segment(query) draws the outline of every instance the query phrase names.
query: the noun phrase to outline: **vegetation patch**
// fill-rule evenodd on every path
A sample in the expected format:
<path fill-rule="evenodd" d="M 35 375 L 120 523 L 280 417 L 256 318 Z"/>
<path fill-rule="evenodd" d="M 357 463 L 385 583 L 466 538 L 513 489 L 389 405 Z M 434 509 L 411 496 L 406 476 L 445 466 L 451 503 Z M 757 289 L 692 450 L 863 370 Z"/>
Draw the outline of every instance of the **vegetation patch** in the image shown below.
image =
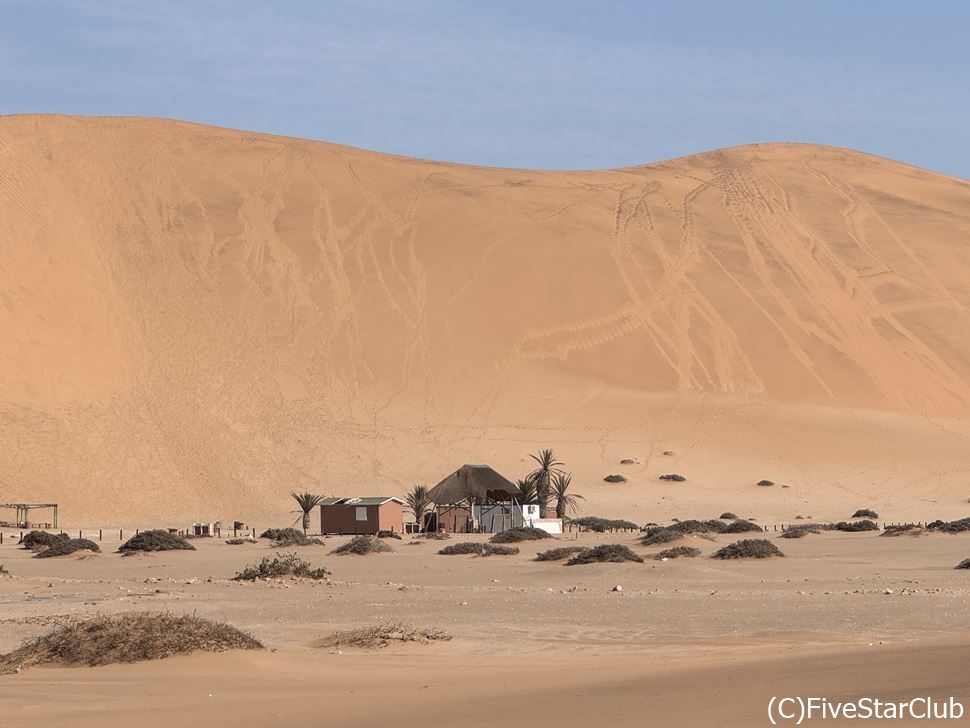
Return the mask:
<path fill-rule="evenodd" d="M 936 531 L 951 534 L 961 533 L 970 531 L 970 517 L 966 518 L 948 522 L 937 520 L 926 525 L 927 530 Z"/>
<path fill-rule="evenodd" d="M 477 543 L 469 541 L 464 541 L 447 546 L 437 552 L 441 555 L 465 555 L 472 554 L 484 557 L 495 555 L 515 555 L 519 553 L 519 549 L 516 547 L 486 543 Z"/>
<path fill-rule="evenodd" d="M 491 543 L 514 543 L 531 540 L 539 540 L 551 538 L 550 534 L 542 529 L 531 527 L 516 527 L 497 533 L 490 538 Z"/>
<path fill-rule="evenodd" d="M 814 524 L 806 524 L 789 527 L 782 532 L 779 537 L 787 539 L 798 539 L 810 534 L 816 535 L 821 534 L 823 530 L 829 530 L 817 526 Z"/>
<path fill-rule="evenodd" d="M 119 551 L 124 552 L 142 551 L 147 552 L 177 550 L 195 550 L 194 546 L 182 536 L 163 530 L 150 530 L 138 533 L 119 547 Z"/>
<path fill-rule="evenodd" d="M 28 642 L 15 651 L 0 657 L 0 673 L 15 672 L 23 668 L 42 665 L 71 666 L 93 666 L 154 660 L 197 651 L 218 652 L 235 649 L 262 649 L 262 644 L 257 639 L 229 625 L 211 621 L 194 616 L 138 612 L 97 617 L 61 627 Z"/>
<path fill-rule="evenodd" d="M 597 532 L 602 532 L 620 530 L 641 530 L 637 524 L 630 521 L 619 519 L 610 519 L 594 516 L 585 516 L 569 520 L 569 524 L 585 530 Z"/>
<path fill-rule="evenodd" d="M 860 518 L 875 519 L 879 517 L 877 513 L 871 509 L 865 508 L 863 509 L 858 509 L 852 514 L 851 519 Z"/>
<path fill-rule="evenodd" d="M 645 546 L 650 546 L 668 543 L 678 540 L 685 535 L 681 532 L 666 528 L 661 528 L 641 538 L 640 543 Z"/>
<path fill-rule="evenodd" d="M 763 479 L 758 481 L 756 485 L 762 487 L 770 487 L 776 484 L 772 481 L 767 479 Z"/>
<path fill-rule="evenodd" d="M 62 533 L 57 534 L 36 530 L 32 530 L 25 535 L 20 543 L 23 548 L 35 551 L 39 551 L 49 547 L 57 543 L 70 540 L 69 535 Z"/>
<path fill-rule="evenodd" d="M 712 554 L 712 558 L 721 559 L 734 559 L 784 557 L 783 553 L 772 543 L 766 539 L 746 539 L 722 547 Z"/>
<path fill-rule="evenodd" d="M 80 538 L 78 539 L 70 539 L 59 541 L 47 548 L 37 553 L 34 558 L 44 558 L 64 556 L 72 554 L 78 551 L 86 550 L 92 552 L 100 552 L 100 547 L 94 542 L 87 539 Z"/>
<path fill-rule="evenodd" d="M 958 569 L 970 569 L 970 557 L 960 562 L 955 568 Z"/>
<path fill-rule="evenodd" d="M 834 530 L 846 532 L 876 531 L 880 530 L 878 525 L 871 520 L 866 519 L 862 520 L 849 522 L 842 521 L 833 525 Z"/>
<path fill-rule="evenodd" d="M 375 535 L 379 538 L 389 538 L 398 540 L 402 540 L 402 536 L 394 531 L 390 530 L 381 530 Z"/>
<path fill-rule="evenodd" d="M 429 531 L 417 535 L 417 538 L 420 538 L 430 540 L 449 540 L 451 537 L 449 533 L 442 531 Z"/>
<path fill-rule="evenodd" d="M 620 474 L 609 474 L 602 479 L 606 482 L 613 483 L 619 483 L 626 482 L 627 478 Z"/>
<path fill-rule="evenodd" d="M 590 548 L 586 548 L 574 555 L 566 562 L 567 566 L 597 563 L 617 563 L 630 561 L 635 562 L 643 562 L 643 558 L 636 554 L 627 546 L 619 544 L 604 544 Z"/>
<path fill-rule="evenodd" d="M 339 555 L 367 555 L 377 553 L 385 553 L 393 551 L 392 547 L 388 544 L 372 535 L 361 535 L 355 537 L 348 542 L 334 549 L 331 553 Z"/>
<path fill-rule="evenodd" d="M 7 570 L 3 564 L 0 564 L 0 577 L 6 577 L 10 576 L 10 572 Z"/>
<path fill-rule="evenodd" d="M 394 644 L 412 643 L 427 644 L 440 641 L 448 641 L 452 640 L 452 635 L 440 630 L 418 629 L 410 626 L 399 624 L 387 624 L 381 626 L 357 629 L 335 633 L 321 640 L 316 646 L 323 647 L 353 647 L 365 649 L 382 649 Z"/>
<path fill-rule="evenodd" d="M 738 519 L 727 525 L 721 533 L 730 534 L 750 533 L 757 532 L 761 533 L 765 530 L 762 527 L 750 521 L 742 519 Z"/>
<path fill-rule="evenodd" d="M 669 474 L 663 474 L 659 476 L 659 480 L 677 482 L 684 482 L 687 480 L 685 476 L 675 473 L 671 473 Z"/>
<path fill-rule="evenodd" d="M 306 561 L 300 558 L 294 553 L 278 554 L 273 558 L 265 557 L 258 564 L 248 566 L 234 576 L 232 580 L 243 581 L 253 581 L 264 579 L 288 577 L 299 577 L 320 580 L 328 577 L 330 573 L 325 567 L 313 567 Z"/>
<path fill-rule="evenodd" d="M 719 519 L 724 520 L 734 520 L 738 519 L 738 516 L 731 512 L 723 512 L 719 517 Z"/>
<path fill-rule="evenodd" d="M 225 543 L 231 545 L 240 545 L 248 543 L 255 543 L 254 539 L 244 538 L 233 538 L 225 540 Z"/>
<path fill-rule="evenodd" d="M 691 558 L 699 556 L 702 552 L 699 548 L 687 546 L 678 546 L 658 552 L 653 559 L 659 560 L 679 558 Z"/>
<path fill-rule="evenodd" d="M 568 546 L 548 550 L 538 553 L 535 560 L 538 561 L 559 561 L 579 552 L 583 551 L 585 547 L 579 546 Z"/>

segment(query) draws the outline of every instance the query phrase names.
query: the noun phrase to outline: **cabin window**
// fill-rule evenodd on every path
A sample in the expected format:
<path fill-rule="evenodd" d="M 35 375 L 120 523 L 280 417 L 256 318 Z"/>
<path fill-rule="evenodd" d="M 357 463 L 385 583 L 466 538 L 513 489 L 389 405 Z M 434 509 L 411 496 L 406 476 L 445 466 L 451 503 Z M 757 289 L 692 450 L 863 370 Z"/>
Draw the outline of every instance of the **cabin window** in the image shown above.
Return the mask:
<path fill-rule="evenodd" d="M 367 508 L 358 506 L 356 509 L 356 521 L 368 521 L 367 512 Z"/>

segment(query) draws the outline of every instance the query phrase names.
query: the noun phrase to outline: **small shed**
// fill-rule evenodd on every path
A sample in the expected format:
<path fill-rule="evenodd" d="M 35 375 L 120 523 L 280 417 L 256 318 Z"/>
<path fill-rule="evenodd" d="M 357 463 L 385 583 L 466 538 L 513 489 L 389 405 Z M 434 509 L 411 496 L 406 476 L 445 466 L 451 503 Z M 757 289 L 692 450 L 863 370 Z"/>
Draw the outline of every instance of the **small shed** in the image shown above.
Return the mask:
<path fill-rule="evenodd" d="M 320 503 L 321 534 L 376 534 L 381 531 L 403 532 L 403 512 L 404 502 L 398 498 L 386 496 L 367 497 L 326 498 Z"/>
<path fill-rule="evenodd" d="M 480 531 L 495 532 L 523 524 L 526 519 L 526 509 L 532 507 L 517 503 L 519 490 L 512 482 L 487 465 L 475 464 L 466 464 L 444 478 L 429 492 L 429 496 L 436 506 L 429 525 L 432 529 L 458 533 Z"/>

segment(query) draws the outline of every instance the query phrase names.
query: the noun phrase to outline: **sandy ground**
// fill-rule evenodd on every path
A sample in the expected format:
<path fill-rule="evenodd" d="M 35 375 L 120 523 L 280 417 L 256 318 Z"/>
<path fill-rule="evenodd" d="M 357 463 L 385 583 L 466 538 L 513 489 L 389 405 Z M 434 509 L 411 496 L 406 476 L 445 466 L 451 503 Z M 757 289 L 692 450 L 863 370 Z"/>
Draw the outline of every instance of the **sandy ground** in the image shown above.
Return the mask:
<path fill-rule="evenodd" d="M 132 609 L 192 612 L 234 624 L 257 635 L 272 651 L 246 654 L 198 655 L 146 664 L 77 669 L 33 669 L 0 679 L 0 710 L 9 718 L 49 724 L 69 717 L 76 726 L 101 725 L 111 718 L 127 725 L 161 726 L 196 715 L 234 720 L 279 718 L 293 725 L 319 725 L 326 715 L 340 725 L 425 724 L 430 716 L 459 725 L 490 725 L 502 715 L 513 725 L 584 725 L 606 713 L 616 725 L 644 725 L 647 718 L 691 725 L 766 725 L 767 699 L 773 695 L 817 695 L 833 699 L 869 696 L 892 699 L 925 694 L 970 700 L 970 633 L 967 629 L 970 581 L 952 566 L 970 554 L 970 537 L 933 535 L 920 538 L 828 533 L 796 540 L 776 540 L 788 558 L 728 563 L 708 559 L 569 567 L 530 560 L 551 541 L 524 544 L 518 557 L 437 556 L 438 543 L 395 542 L 395 553 L 368 557 L 339 557 L 328 554 L 343 538 L 299 550 L 302 556 L 333 571 L 330 584 L 283 582 L 243 584 L 228 580 L 237 569 L 273 551 L 266 542 L 232 547 L 217 540 L 196 540 L 199 551 L 123 557 L 109 551 L 93 557 L 37 560 L 8 543 L 0 552 L 13 576 L 0 581 L 3 610 L 0 650 L 7 650 L 64 619 Z M 452 642 L 394 647 L 375 652 L 313 647 L 332 631 L 399 621 L 454 634 Z M 636 546 L 632 534 L 582 535 L 577 543 L 624 542 L 647 557 L 659 549 Z M 719 535 L 715 541 L 687 538 L 707 554 L 733 538 Z"/>

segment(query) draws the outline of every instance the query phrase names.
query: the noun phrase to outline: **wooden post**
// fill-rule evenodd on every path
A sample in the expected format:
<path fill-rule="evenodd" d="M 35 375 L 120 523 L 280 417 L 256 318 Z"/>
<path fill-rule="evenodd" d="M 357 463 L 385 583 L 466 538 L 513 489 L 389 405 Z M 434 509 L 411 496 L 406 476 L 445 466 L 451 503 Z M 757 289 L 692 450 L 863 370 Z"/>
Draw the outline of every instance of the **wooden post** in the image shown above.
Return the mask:
<path fill-rule="evenodd" d="M 119 541 L 124 541 L 123 536 L 123 530 L 121 529 L 119 529 Z"/>
<path fill-rule="evenodd" d="M 99 529 L 99 541 L 102 541 L 103 539 L 103 530 L 101 529 Z"/>

